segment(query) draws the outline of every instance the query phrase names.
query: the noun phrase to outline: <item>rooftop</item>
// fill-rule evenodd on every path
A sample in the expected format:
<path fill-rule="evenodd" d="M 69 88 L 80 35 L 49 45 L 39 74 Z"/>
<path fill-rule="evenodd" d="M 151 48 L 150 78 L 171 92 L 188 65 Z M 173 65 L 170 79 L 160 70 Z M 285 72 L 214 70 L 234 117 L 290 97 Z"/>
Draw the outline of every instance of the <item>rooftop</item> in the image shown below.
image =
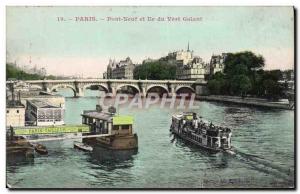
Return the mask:
<path fill-rule="evenodd" d="M 104 120 L 108 121 L 112 121 L 113 115 L 109 113 L 105 112 L 99 112 L 95 110 L 90 110 L 92 111 L 83 111 L 85 112 L 81 115 L 83 116 L 93 118 Z"/>
<path fill-rule="evenodd" d="M 14 100 L 16 101 L 8 100 L 7 100 L 6 104 L 6 108 L 25 108 L 25 107 L 20 101 Z"/>
<path fill-rule="evenodd" d="M 53 104 L 50 104 L 47 102 L 39 100 L 34 99 L 32 100 L 26 100 L 35 106 L 39 108 L 60 108 L 60 107 L 52 105 Z"/>

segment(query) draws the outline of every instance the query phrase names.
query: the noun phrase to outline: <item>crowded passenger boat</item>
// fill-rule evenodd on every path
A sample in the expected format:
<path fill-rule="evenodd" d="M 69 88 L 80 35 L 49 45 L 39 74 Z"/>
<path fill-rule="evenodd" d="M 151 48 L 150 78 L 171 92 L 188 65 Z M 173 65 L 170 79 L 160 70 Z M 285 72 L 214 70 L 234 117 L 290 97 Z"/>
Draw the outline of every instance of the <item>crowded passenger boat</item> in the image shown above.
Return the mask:
<path fill-rule="evenodd" d="M 205 121 L 200 117 L 198 117 L 196 113 L 188 112 L 177 114 L 172 116 L 172 123 L 170 129 L 171 132 L 182 139 L 202 148 L 215 152 L 224 151 L 228 151 L 232 148 L 231 143 L 231 139 L 232 133 L 230 129 L 226 127 L 221 127 Z"/>

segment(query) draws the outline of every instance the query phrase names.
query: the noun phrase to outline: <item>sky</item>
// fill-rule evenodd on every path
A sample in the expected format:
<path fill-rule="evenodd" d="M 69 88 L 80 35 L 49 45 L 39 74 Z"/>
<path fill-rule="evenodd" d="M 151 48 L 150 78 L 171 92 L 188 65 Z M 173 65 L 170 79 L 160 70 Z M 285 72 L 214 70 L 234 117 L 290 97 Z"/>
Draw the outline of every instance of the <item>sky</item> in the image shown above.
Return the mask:
<path fill-rule="evenodd" d="M 293 7 L 171 7 L 93 7 L 83 6 L 73 7 L 69 6 L 25 7 L 8 7 L 6 9 L 6 32 L 7 62 L 15 62 L 21 66 L 32 66 L 45 67 L 48 74 L 61 75 L 80 75 L 86 77 L 101 77 L 106 68 L 110 58 L 120 61 L 128 56 L 136 63 L 140 63 L 144 58 L 159 58 L 166 55 L 171 51 L 186 49 L 188 42 L 195 55 L 202 57 L 204 61 L 209 62 L 211 55 L 226 52 L 238 52 L 248 50 L 261 55 L 265 58 L 265 69 L 290 69 L 294 67 L 294 12 Z M 138 17 L 136 21 L 109 21 L 108 18 Z M 97 21 L 76 21 L 76 17 L 95 17 Z M 168 21 L 167 17 L 179 18 L 179 21 Z M 191 16 L 196 21 L 183 21 Z M 147 21 L 148 17 L 153 17 L 155 21 Z M 166 19 L 158 22 L 158 17 Z M 62 16 L 65 21 L 60 21 Z"/>

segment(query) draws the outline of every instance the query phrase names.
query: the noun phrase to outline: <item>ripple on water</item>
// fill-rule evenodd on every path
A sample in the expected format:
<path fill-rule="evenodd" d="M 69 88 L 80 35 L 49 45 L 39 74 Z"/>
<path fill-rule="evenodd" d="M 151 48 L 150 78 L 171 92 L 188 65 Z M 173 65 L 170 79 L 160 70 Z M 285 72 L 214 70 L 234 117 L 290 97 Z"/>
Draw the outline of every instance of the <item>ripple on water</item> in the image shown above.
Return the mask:
<path fill-rule="evenodd" d="M 233 137 L 232 142 L 238 155 L 233 156 L 222 153 L 212 154 L 188 144 L 170 135 L 169 130 L 172 115 L 180 110 L 163 108 L 158 105 L 145 110 L 129 109 L 123 106 L 118 109 L 119 114 L 131 115 L 135 118 L 134 129 L 139 138 L 139 146 L 138 153 L 131 155 L 123 160 L 118 160 L 114 158 L 107 159 L 107 155 L 93 155 L 73 149 L 73 141 L 60 141 L 48 143 L 49 156 L 37 156 L 33 162 L 27 162 L 7 166 L 7 182 L 15 187 L 76 188 L 80 187 L 84 188 L 149 187 L 226 187 L 230 186 L 239 187 L 293 187 L 294 159 L 294 116 L 292 111 L 259 109 L 219 103 L 196 101 L 195 103 L 200 108 L 193 110 L 206 119 L 227 126 L 233 129 Z M 84 110 L 94 108 L 99 99 L 90 96 L 85 98 L 66 98 L 66 123 L 81 123 L 80 113 Z M 94 93 L 87 90 L 91 95 Z"/>

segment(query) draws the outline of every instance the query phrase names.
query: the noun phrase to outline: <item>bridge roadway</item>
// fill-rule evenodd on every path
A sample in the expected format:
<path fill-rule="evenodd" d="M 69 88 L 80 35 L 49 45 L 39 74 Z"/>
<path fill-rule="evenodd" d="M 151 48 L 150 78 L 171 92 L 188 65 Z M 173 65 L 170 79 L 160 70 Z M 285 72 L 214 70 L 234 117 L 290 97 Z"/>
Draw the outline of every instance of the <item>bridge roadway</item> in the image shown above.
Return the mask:
<path fill-rule="evenodd" d="M 145 97 L 149 91 L 153 88 L 159 88 L 170 96 L 174 95 L 184 88 L 189 90 L 199 95 L 200 95 L 206 92 L 206 88 L 207 82 L 203 80 L 192 81 L 182 80 L 136 80 L 114 79 L 71 79 L 69 80 L 27 80 L 23 82 L 27 83 L 32 88 L 38 88 L 44 91 L 51 92 L 58 88 L 69 88 L 73 90 L 75 97 L 79 97 L 84 96 L 85 89 L 91 86 L 98 86 L 107 93 L 109 93 L 114 96 L 121 88 L 124 89 L 132 88 L 134 90 L 138 93 Z"/>

